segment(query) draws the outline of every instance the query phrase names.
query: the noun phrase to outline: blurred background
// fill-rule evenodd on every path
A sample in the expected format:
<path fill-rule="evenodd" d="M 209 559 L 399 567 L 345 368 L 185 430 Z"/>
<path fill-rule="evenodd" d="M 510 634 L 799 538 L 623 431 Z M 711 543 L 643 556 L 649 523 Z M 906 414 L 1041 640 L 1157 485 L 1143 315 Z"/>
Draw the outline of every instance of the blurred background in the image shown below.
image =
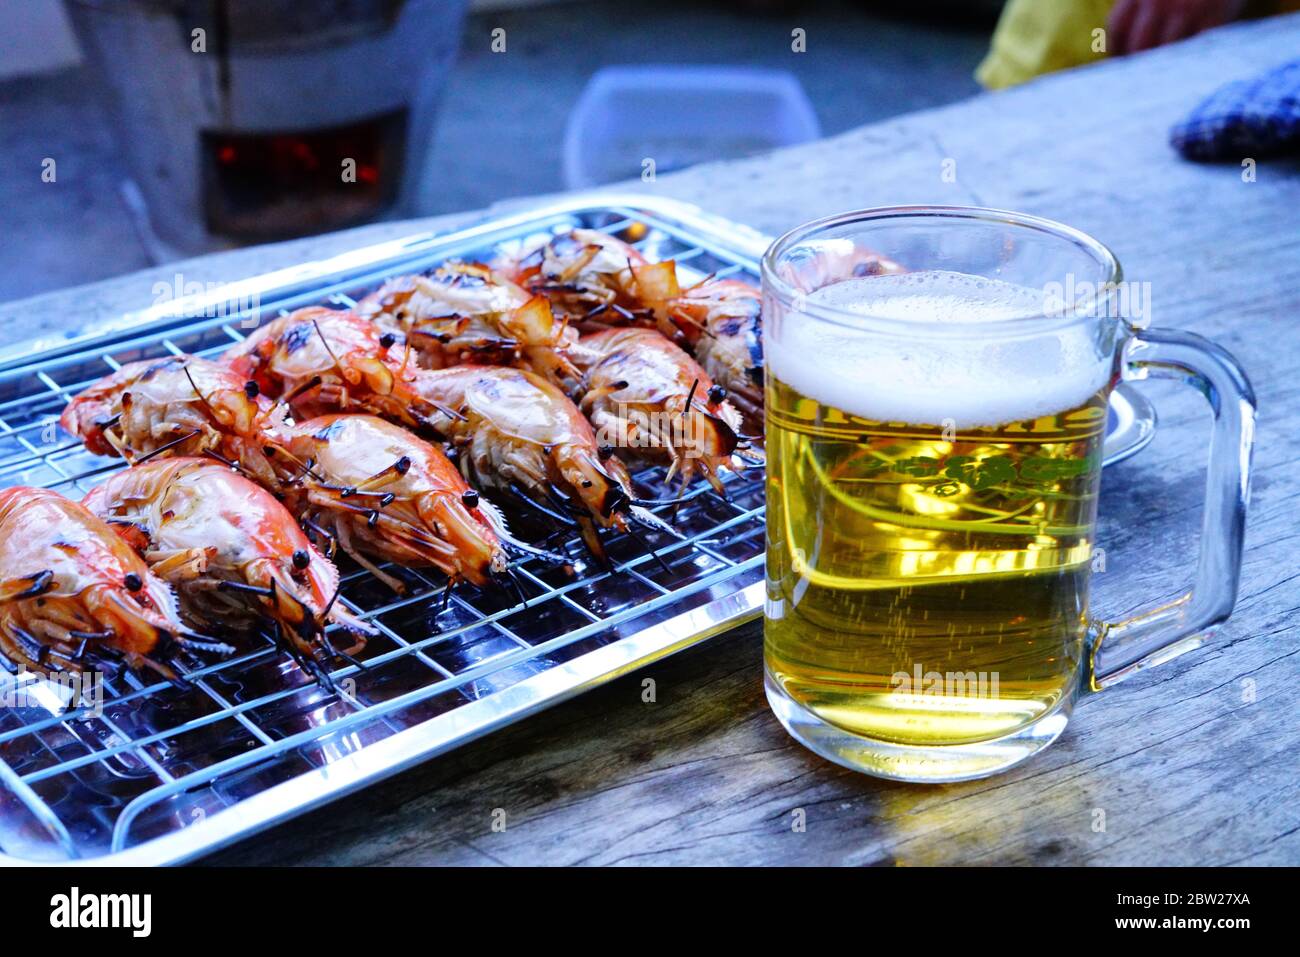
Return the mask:
<path fill-rule="evenodd" d="M 420 216 L 478 208 L 506 198 L 589 187 L 833 135 L 876 120 L 970 96 L 1001 4 L 996 0 L 899 3 L 838 0 L 664 0 L 651 4 L 588 0 L 7 0 L 0 7 L 0 157 L 4 241 L 0 249 L 0 302 L 100 279 L 197 253 L 341 228 L 378 219 Z"/>

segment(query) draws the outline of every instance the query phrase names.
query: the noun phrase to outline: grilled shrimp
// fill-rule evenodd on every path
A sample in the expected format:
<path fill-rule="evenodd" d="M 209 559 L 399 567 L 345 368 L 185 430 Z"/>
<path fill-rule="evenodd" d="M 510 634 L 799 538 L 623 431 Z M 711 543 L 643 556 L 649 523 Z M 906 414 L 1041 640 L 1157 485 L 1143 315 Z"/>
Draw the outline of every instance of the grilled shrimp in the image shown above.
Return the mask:
<path fill-rule="evenodd" d="M 356 314 L 375 322 L 382 330 L 402 336 L 415 350 L 424 368 L 437 369 L 468 362 L 524 366 L 555 381 L 576 374 L 563 353 L 577 337 L 553 314 L 549 301 L 544 296 L 534 295 L 483 265 L 450 262 L 428 274 L 393 278 L 357 305 Z"/>
<path fill-rule="evenodd" d="M 0 492 L 0 658 L 42 674 L 122 662 L 135 671 L 147 666 L 173 681 L 178 677 L 169 663 L 180 650 L 225 655 L 234 652 L 231 647 L 188 632 L 181 621 L 173 592 L 109 526 L 83 506 L 51 490 L 13 486 Z"/>
<path fill-rule="evenodd" d="M 284 411 L 260 394 L 258 384 L 219 364 L 192 356 L 176 356 L 130 363 L 86 389 L 67 405 L 60 420 L 63 428 L 97 454 L 123 457 L 133 464 L 153 457 L 208 454 L 236 463 L 263 483 L 275 484 L 275 472 L 265 450 L 280 443 Z"/>
<path fill-rule="evenodd" d="M 463 578 L 481 586 L 506 569 L 506 558 L 494 527 L 479 509 L 479 498 L 441 450 L 397 426 L 370 415 L 327 415 L 302 423 L 289 442 L 290 451 L 301 463 L 302 473 L 288 503 L 313 527 L 327 533 L 357 561 L 397 591 L 402 591 L 402 584 L 373 565 L 366 556 L 405 565 L 438 567 L 454 582 Z"/>
<path fill-rule="evenodd" d="M 761 314 L 761 293 L 753 286 L 738 279 L 705 280 L 668 301 L 667 315 L 689 344 L 694 357 L 715 382 L 726 389 L 731 402 L 751 421 L 760 420 L 763 406 L 763 366 Z"/>
<path fill-rule="evenodd" d="M 466 478 L 481 488 L 504 491 L 566 525 L 577 524 L 586 544 L 599 559 L 605 557 L 596 529 L 612 527 L 626 531 L 629 519 L 675 535 L 672 529 L 636 501 L 626 468 L 609 447 L 599 447 L 591 426 L 560 388 L 527 371 L 499 367 L 469 365 L 417 374 L 416 389 L 431 402 L 457 410 L 458 415 L 439 422 L 436 427 L 459 451 L 458 461 Z"/>
<path fill-rule="evenodd" d="M 827 278 L 829 282 L 843 279 L 901 273 L 906 271 L 905 267 L 896 261 L 872 250 L 855 246 L 851 251 L 837 256 L 833 255 L 829 257 L 826 264 L 830 272 Z"/>
<path fill-rule="evenodd" d="M 394 333 L 381 331 L 373 323 L 345 310 L 311 307 L 298 310 L 264 325 L 222 355 L 222 361 L 238 375 L 253 380 L 264 393 L 289 404 L 299 417 L 305 418 L 333 411 L 369 412 L 415 427 L 425 423 L 412 405 L 411 374 L 414 367 L 408 349 Z"/>
<path fill-rule="evenodd" d="M 267 491 L 223 465 L 202 458 L 175 458 L 148 463 L 116 474 L 87 494 L 82 504 L 114 527 L 120 537 L 137 548 L 155 574 L 176 587 L 186 617 L 200 630 L 227 623 L 242 627 L 270 617 L 287 649 L 310 667 L 336 653 L 323 634 L 329 620 L 359 632 L 371 629 L 335 602 L 340 583 L 337 569 L 313 547 L 288 510 Z"/>
<path fill-rule="evenodd" d="M 736 468 L 731 453 L 737 449 L 741 419 L 735 408 L 726 400 L 726 393 L 689 355 L 653 329 L 619 328 L 584 336 L 581 341 L 585 387 L 578 404 L 595 425 L 598 438 L 648 460 L 669 462 L 668 479 L 679 473 L 687 483 L 699 470 L 719 492 L 723 487 L 717 473 L 720 467 Z"/>
<path fill-rule="evenodd" d="M 641 276 L 656 293 L 664 281 L 663 274 L 673 268 L 672 263 L 650 264 L 638 250 L 613 236 L 590 229 L 574 229 L 556 236 L 518 259 L 500 264 L 500 269 L 516 283 L 533 293 L 546 296 L 557 313 L 571 322 L 592 319 L 607 312 L 624 321 L 653 320 L 653 304 L 647 302 L 639 287 L 638 274 L 644 267 L 652 267 Z"/>
<path fill-rule="evenodd" d="M 821 251 L 817 256 L 784 264 L 779 271 L 781 276 L 797 289 L 811 291 L 832 283 L 854 278 L 900 273 L 906 271 L 904 266 L 896 261 L 870 249 L 855 245 L 847 245 Z"/>

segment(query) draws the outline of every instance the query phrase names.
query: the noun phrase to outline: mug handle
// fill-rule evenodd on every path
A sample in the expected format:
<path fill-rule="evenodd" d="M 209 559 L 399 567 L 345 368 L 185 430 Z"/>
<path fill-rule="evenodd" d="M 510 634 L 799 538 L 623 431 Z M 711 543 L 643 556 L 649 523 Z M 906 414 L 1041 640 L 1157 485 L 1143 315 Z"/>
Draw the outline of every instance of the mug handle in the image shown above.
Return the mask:
<path fill-rule="evenodd" d="M 1090 625 L 1089 683 L 1092 691 L 1098 691 L 1201 645 L 1212 633 L 1212 628 L 1228 618 L 1235 604 L 1240 574 L 1256 411 L 1255 395 L 1245 372 L 1227 351 L 1198 335 L 1178 331 L 1145 329 L 1136 332 L 1125 343 L 1120 367 L 1124 380 L 1173 379 L 1193 387 L 1205 396 L 1213 414 L 1202 526 L 1197 569 L 1191 590 L 1172 602 L 1117 622 L 1095 622 Z"/>

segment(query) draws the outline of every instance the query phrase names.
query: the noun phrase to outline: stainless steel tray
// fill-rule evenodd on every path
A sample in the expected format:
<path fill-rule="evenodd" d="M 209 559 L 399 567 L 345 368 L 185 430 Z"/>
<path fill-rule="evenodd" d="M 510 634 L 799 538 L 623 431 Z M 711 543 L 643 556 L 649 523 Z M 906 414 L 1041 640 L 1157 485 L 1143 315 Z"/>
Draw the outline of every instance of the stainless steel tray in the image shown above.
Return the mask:
<path fill-rule="evenodd" d="M 361 570 L 344 566 L 342 601 L 381 630 L 364 653 L 364 670 L 350 665 L 332 672 L 340 692 L 325 691 L 269 644 L 190 674 L 191 690 L 127 676 L 106 682 L 103 707 L 58 714 L 40 707 L 0 708 L 0 863 L 176 863 L 202 855 L 758 616 L 762 603 L 763 488 L 760 470 L 728 477 L 726 498 L 709 491 L 695 497 L 672 517 L 686 540 L 655 539 L 662 564 L 629 541 L 610 540 L 615 569 L 584 568 L 573 578 L 528 560 L 517 566 L 530 591 L 526 609 L 499 594 L 466 588 L 443 610 L 435 577 L 390 567 L 412 587 L 399 599 Z M 392 274 L 422 270 L 450 257 L 486 258 L 498 249 L 578 225 L 619 233 L 653 259 L 674 257 L 687 275 L 755 275 L 768 237 L 679 203 L 638 196 L 603 196 L 493 219 L 453 233 L 418 235 L 265 275 L 135 313 L 70 337 L 34 342 L 0 355 L 0 485 L 45 485 L 79 496 L 122 464 L 90 455 L 54 425 L 65 401 L 86 384 L 129 360 L 180 352 L 214 356 L 242 336 L 241 323 L 256 308 L 265 316 L 317 302 L 348 304 Z M 1125 388 L 1114 393 L 1107 462 L 1130 455 L 1150 439 L 1155 420 L 1148 403 Z M 661 495 L 655 469 L 636 476 L 649 498 Z"/>

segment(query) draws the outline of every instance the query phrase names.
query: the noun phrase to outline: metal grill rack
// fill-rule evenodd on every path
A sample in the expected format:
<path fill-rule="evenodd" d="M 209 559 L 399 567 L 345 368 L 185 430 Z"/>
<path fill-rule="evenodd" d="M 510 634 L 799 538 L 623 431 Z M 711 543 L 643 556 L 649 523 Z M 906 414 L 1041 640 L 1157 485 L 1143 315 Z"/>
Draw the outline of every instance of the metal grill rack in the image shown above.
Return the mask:
<path fill-rule="evenodd" d="M 444 608 L 437 573 L 385 566 L 410 589 L 401 597 L 342 558 L 342 603 L 379 629 L 356 664 L 332 671 L 336 691 L 325 690 L 271 644 L 247 648 L 233 658 L 188 673 L 189 689 L 125 672 L 105 681 L 102 706 L 65 710 L 46 688 L 47 705 L 0 708 L 0 861 L 171 862 L 188 859 L 452 747 L 759 614 L 764 511 L 761 469 L 728 476 L 726 497 L 705 489 L 682 506 L 658 509 L 686 538 L 649 534 L 657 558 L 624 536 L 610 538 L 611 571 L 579 562 L 575 574 L 529 559 L 515 564 L 528 598 L 464 585 Z M 755 277 L 755 260 L 767 240 L 742 227 L 706 218 L 691 208 L 640 199 L 628 204 L 556 207 L 442 236 L 423 236 L 373 247 L 126 317 L 121 323 L 0 360 L 0 485 L 41 485 L 78 498 L 123 464 L 92 455 L 56 427 L 63 405 L 82 388 L 129 361 L 184 352 L 212 358 L 245 335 L 249 321 L 315 303 L 349 305 L 388 276 L 427 269 L 450 257 L 486 259 L 497 252 L 575 226 L 598 228 L 631 241 L 651 259 L 675 258 L 687 279 L 712 273 Z M 656 469 L 634 476 L 647 499 L 665 497 Z"/>

